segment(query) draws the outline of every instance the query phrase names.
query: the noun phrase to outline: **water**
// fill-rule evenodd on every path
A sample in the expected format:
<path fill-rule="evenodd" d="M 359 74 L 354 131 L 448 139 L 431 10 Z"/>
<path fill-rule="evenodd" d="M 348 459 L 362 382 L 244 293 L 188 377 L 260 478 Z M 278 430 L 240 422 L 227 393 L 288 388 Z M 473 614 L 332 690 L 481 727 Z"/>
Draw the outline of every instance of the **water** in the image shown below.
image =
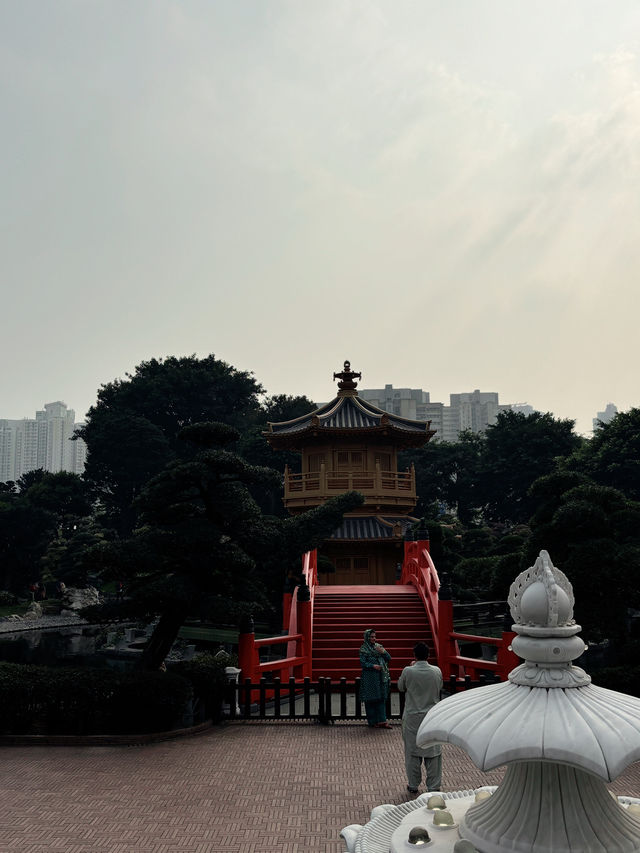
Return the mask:
<path fill-rule="evenodd" d="M 49 666 L 108 667 L 122 670 L 134 667 L 146 642 L 149 629 L 145 630 L 124 626 L 116 630 L 113 625 L 107 626 L 81 624 L 62 627 L 52 626 L 48 628 L 0 632 L 0 661 Z M 174 658 L 190 659 L 197 649 L 213 648 L 211 644 L 206 641 L 186 641 L 178 638 L 173 650 Z M 214 648 L 220 648 L 218 642 Z"/>
<path fill-rule="evenodd" d="M 12 632 L 0 634 L 0 660 L 14 663 L 53 666 L 64 665 L 101 667 L 110 665 L 106 656 L 96 651 L 104 639 L 104 629 L 99 626 L 76 626 Z"/>

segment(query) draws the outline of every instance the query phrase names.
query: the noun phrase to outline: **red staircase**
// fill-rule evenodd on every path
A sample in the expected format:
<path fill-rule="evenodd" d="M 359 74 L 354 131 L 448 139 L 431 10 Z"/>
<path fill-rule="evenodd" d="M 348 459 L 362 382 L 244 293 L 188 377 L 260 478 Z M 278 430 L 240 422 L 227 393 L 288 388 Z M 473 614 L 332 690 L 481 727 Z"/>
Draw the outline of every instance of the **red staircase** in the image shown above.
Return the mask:
<path fill-rule="evenodd" d="M 315 590 L 313 624 L 312 679 L 316 680 L 323 676 L 330 676 L 334 681 L 344 677 L 350 682 L 360 675 L 359 651 L 365 630 L 373 627 L 376 631 L 378 640 L 391 655 L 389 666 L 392 681 L 396 681 L 402 670 L 413 658 L 413 647 L 417 641 L 426 641 L 433 655 L 433 638 L 425 608 L 414 586 L 397 585 L 359 586 L 317 586 Z M 436 660 L 430 657 L 430 663 Z"/>

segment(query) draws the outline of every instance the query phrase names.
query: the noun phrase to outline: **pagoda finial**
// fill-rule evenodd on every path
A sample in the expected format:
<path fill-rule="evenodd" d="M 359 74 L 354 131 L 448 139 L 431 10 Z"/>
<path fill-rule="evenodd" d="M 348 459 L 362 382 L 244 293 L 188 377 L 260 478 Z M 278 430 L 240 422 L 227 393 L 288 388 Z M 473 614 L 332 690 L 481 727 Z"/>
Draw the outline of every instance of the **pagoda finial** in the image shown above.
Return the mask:
<path fill-rule="evenodd" d="M 357 387 L 357 383 L 353 381 L 354 378 L 361 379 L 361 373 L 351 371 L 350 366 L 350 361 L 344 360 L 343 372 L 333 374 L 334 382 L 337 378 L 341 380 L 338 384 L 339 391 L 354 391 Z"/>

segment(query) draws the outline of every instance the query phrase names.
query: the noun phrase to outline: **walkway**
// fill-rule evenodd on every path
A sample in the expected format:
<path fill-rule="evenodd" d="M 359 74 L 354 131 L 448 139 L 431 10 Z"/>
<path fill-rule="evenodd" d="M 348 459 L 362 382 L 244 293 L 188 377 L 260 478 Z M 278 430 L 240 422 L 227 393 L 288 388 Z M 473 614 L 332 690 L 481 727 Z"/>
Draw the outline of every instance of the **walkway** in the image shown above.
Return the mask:
<path fill-rule="evenodd" d="M 397 804 L 406 798 L 399 723 L 390 730 L 371 731 L 363 723 L 340 723 L 327 727 L 309 723 L 273 723 L 237 722 L 217 727 L 195 737 L 140 747 L 0 747 L 0 853 L 218 853 L 341 853 L 346 849 L 338 833 L 346 824 L 367 822 L 371 808 L 385 802 Z M 477 771 L 462 751 L 449 746 L 445 748 L 443 788 L 453 790 L 500 782 L 500 770 L 485 775 Z M 640 764 L 633 765 L 611 788 L 616 792 L 640 797 Z"/>

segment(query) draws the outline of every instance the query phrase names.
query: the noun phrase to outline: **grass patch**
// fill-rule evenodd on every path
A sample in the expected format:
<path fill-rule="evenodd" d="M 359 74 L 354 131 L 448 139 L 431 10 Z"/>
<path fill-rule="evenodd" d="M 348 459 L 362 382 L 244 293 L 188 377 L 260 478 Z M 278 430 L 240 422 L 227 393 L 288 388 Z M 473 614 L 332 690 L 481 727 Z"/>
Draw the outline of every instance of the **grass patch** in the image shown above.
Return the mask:
<path fill-rule="evenodd" d="M 10 615 L 15 614 L 22 616 L 26 611 L 28 607 L 28 602 L 20 602 L 15 604 L 7 605 L 0 605 L 0 617 L 5 617 Z"/>
<path fill-rule="evenodd" d="M 193 640 L 215 644 L 236 645 L 238 642 L 238 630 L 233 628 L 218 628 L 195 626 L 183 626 L 179 632 L 179 637 L 186 640 Z M 255 635 L 257 639 L 269 636 L 269 634 L 257 631 Z"/>

